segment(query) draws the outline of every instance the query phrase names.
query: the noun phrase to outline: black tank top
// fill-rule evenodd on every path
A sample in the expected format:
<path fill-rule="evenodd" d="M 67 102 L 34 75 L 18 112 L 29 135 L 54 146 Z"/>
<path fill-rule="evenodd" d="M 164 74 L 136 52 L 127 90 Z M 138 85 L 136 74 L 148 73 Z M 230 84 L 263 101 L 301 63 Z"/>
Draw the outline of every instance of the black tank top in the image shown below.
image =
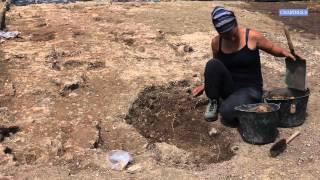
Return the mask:
<path fill-rule="evenodd" d="M 222 38 L 220 36 L 219 45 L 219 50 L 217 55 L 217 59 L 221 61 L 231 73 L 233 80 L 235 84 L 236 88 L 249 87 L 254 87 L 259 88 L 261 91 L 263 86 L 263 81 L 261 71 L 260 57 L 259 53 L 259 49 L 257 48 L 253 50 L 249 49 L 248 46 L 249 29 L 246 29 L 246 43 L 244 47 L 238 51 L 237 52 L 229 53 L 223 53 L 221 49 L 222 42 Z"/>

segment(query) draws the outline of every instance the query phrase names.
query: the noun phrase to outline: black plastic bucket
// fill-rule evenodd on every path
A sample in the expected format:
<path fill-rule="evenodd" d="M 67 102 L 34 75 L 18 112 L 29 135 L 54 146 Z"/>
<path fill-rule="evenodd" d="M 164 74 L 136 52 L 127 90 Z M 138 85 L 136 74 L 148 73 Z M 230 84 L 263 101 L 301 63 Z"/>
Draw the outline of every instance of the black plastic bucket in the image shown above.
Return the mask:
<path fill-rule="evenodd" d="M 279 116 L 279 122 L 278 126 L 281 127 L 295 127 L 301 125 L 305 122 L 307 106 L 310 93 L 309 88 L 305 91 L 301 91 L 287 88 L 279 88 L 266 93 L 264 98 L 266 102 L 271 103 L 275 103 L 280 105 Z M 281 98 L 276 99 L 278 98 L 277 97 L 283 97 Z"/>
<path fill-rule="evenodd" d="M 278 135 L 277 124 L 279 120 L 278 114 L 277 112 L 280 108 L 280 106 L 276 104 L 272 103 L 260 103 L 256 104 L 252 104 L 242 105 L 234 108 L 238 112 L 239 124 L 239 131 L 242 138 L 245 141 L 252 144 L 265 144 L 269 143 L 274 142 Z M 267 111 L 262 112 L 251 110 L 255 108 L 261 106 L 261 105 L 270 107 Z"/>

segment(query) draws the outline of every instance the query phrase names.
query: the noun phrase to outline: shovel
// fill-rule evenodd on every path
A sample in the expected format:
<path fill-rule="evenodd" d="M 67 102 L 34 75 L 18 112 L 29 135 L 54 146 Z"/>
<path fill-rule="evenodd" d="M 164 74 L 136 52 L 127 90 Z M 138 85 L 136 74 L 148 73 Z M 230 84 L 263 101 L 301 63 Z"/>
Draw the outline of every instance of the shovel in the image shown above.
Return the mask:
<path fill-rule="evenodd" d="M 293 59 L 287 58 L 285 60 L 286 66 L 286 70 L 285 83 L 287 84 L 288 88 L 296 89 L 299 90 L 304 91 L 307 89 L 306 84 L 306 61 L 302 59 L 298 56 L 295 53 L 293 45 L 291 40 L 290 35 L 287 29 L 285 27 L 284 30 L 288 43 L 289 48 L 291 53 L 295 56 L 296 60 L 296 61 L 291 60 Z"/>
<path fill-rule="evenodd" d="M 275 157 L 284 152 L 287 147 L 287 143 L 288 144 L 295 138 L 299 135 L 301 134 L 299 133 L 301 132 L 297 131 L 295 133 L 291 135 L 288 139 L 282 139 L 280 140 L 271 147 L 270 151 L 270 155 L 271 157 Z"/>

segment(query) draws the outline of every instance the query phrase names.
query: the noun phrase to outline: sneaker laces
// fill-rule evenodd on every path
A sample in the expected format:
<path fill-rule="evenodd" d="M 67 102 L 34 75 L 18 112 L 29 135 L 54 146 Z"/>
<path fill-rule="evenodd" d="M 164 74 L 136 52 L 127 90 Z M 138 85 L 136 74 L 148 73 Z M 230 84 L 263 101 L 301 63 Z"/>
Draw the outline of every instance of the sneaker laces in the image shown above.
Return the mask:
<path fill-rule="evenodd" d="M 209 111 L 216 111 L 217 107 L 217 103 L 216 100 L 212 100 L 209 107 Z"/>

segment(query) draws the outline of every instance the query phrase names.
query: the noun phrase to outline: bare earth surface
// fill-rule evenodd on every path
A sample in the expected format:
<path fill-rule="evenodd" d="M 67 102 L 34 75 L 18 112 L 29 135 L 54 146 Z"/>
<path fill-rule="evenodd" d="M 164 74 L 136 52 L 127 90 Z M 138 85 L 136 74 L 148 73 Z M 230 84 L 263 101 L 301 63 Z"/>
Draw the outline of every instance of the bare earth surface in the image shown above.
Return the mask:
<path fill-rule="evenodd" d="M 241 25 L 262 31 L 269 39 L 286 47 L 286 40 L 282 30 L 283 24 L 261 13 L 249 11 L 240 6 L 241 2 L 194 2 L 109 4 L 102 1 L 61 5 L 33 5 L 21 7 L 13 7 L 7 14 L 8 29 L 20 31 L 22 38 L 9 40 L 1 43 L 0 77 L 1 81 L 0 106 L 1 128 L 8 131 L 0 145 L 0 175 L 5 176 L 9 179 L 256 179 L 318 179 L 320 175 L 320 150 L 319 101 L 320 97 L 319 74 L 320 43 L 318 35 L 304 37 L 302 32 L 292 32 L 291 36 L 297 51 L 308 60 L 308 80 L 311 93 L 308 106 L 308 116 L 305 123 L 298 128 L 279 129 L 281 138 L 287 137 L 296 130 L 301 130 L 301 135 L 291 143 L 285 153 L 276 158 L 271 158 L 268 154 L 271 144 L 259 146 L 244 143 L 236 129 L 222 126 L 220 122 L 205 123 L 202 116 L 206 97 L 190 98 L 190 88 L 203 83 L 202 73 L 206 62 L 211 57 L 210 46 L 211 37 L 217 34 L 211 26 L 210 11 L 216 5 L 224 5 L 234 10 Z M 276 87 L 284 87 L 283 79 L 285 70 L 283 59 L 261 53 L 265 89 L 269 90 Z M 119 172 L 109 170 L 106 163 L 107 151 L 121 149 L 131 152 L 135 160 L 126 170 Z M 208 132 L 213 126 L 218 132 L 218 136 L 209 136 Z M 14 126 L 20 127 L 18 133 Z"/>
<path fill-rule="evenodd" d="M 295 1 L 293 2 L 252 2 L 244 4 L 240 4 L 239 7 L 245 8 L 248 10 L 255 12 L 255 11 L 262 12 L 277 20 L 281 21 L 285 24 L 289 26 L 291 31 L 297 31 L 301 33 L 308 38 L 314 38 L 314 35 L 319 35 L 320 23 L 320 17 L 319 19 L 320 11 L 320 2 L 303 2 Z M 308 16 L 303 16 L 299 17 L 299 16 L 294 17 L 284 16 L 279 16 L 279 9 L 291 9 L 289 8 L 308 9 Z"/>

